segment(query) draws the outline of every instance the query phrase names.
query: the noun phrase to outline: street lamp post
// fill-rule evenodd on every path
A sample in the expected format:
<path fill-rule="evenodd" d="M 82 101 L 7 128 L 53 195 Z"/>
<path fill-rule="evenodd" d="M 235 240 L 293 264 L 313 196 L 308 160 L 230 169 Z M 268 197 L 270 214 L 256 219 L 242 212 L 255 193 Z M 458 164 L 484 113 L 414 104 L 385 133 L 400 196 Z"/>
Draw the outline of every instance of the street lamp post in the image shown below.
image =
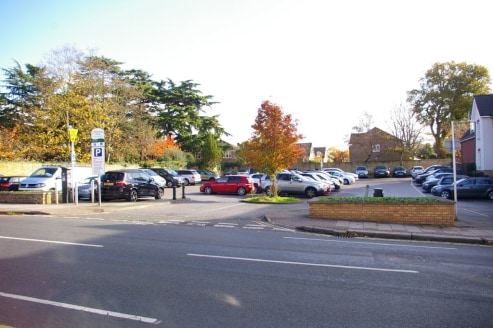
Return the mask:
<path fill-rule="evenodd" d="M 452 153 L 453 173 L 453 185 L 454 193 L 453 191 L 454 197 L 454 212 L 455 220 L 457 220 L 457 187 L 456 183 L 457 179 L 456 170 L 456 161 L 455 140 L 454 121 L 451 121 L 452 144 Z"/>

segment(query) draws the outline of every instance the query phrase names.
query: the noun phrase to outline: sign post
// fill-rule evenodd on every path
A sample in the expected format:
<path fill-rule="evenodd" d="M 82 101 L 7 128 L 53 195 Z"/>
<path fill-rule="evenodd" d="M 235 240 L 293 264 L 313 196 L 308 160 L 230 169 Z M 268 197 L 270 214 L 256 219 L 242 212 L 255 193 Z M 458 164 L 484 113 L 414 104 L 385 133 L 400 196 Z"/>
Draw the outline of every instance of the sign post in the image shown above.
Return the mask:
<path fill-rule="evenodd" d="M 100 128 L 96 128 L 91 131 L 91 145 L 92 167 L 92 174 L 98 176 L 98 198 L 99 206 L 101 206 L 101 189 L 100 176 L 105 173 L 105 147 L 104 130 Z"/>
<path fill-rule="evenodd" d="M 72 200 L 77 206 L 78 197 L 77 199 L 76 191 L 76 187 L 74 183 L 74 166 L 76 162 L 76 156 L 74 148 L 74 144 L 77 138 L 78 130 L 74 128 L 69 128 L 69 133 L 71 144 L 71 164 L 72 168 L 71 175 L 72 179 L 71 180 L 72 196 Z"/>

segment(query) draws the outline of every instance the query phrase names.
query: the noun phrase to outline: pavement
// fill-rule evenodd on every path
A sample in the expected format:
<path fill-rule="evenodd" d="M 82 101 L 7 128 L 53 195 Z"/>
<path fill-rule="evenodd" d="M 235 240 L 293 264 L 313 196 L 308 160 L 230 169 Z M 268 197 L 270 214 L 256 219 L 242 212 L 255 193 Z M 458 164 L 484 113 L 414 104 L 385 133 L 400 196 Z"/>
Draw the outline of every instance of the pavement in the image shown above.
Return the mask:
<path fill-rule="evenodd" d="M 485 217 L 478 221 L 477 217 L 472 217 L 465 214 L 458 215 L 455 226 L 451 227 L 424 225 L 412 225 L 340 220 L 314 219 L 308 217 L 308 206 L 276 205 L 274 210 L 269 210 L 262 219 L 266 224 L 317 234 L 326 234 L 346 238 L 364 237 L 373 238 L 424 241 L 473 244 L 493 246 L 493 218 Z M 0 215 L 85 215 L 101 213 L 108 213 L 152 206 L 160 206 L 170 203 L 187 201 L 185 200 L 164 200 L 157 202 L 105 202 L 100 205 L 87 202 L 81 202 L 77 204 L 10 204 L 0 203 Z"/>

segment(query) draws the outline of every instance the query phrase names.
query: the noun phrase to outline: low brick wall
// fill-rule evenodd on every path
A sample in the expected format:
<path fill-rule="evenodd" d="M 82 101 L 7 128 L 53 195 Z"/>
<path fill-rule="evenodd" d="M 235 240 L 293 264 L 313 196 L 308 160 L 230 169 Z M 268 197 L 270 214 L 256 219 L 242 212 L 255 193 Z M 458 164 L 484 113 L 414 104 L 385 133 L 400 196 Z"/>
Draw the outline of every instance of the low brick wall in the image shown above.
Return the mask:
<path fill-rule="evenodd" d="M 391 203 L 381 203 L 325 202 L 309 201 L 309 217 L 313 218 L 339 220 L 360 221 L 367 221 L 385 223 L 450 226 L 454 226 L 455 218 L 455 212 L 454 203 L 449 201 L 445 201 L 438 203 L 405 203 L 401 204 Z"/>
<path fill-rule="evenodd" d="M 23 204 L 56 204 L 55 194 L 54 192 L 0 192 L 0 203 Z M 59 193 L 59 203 L 62 203 L 62 193 Z"/>

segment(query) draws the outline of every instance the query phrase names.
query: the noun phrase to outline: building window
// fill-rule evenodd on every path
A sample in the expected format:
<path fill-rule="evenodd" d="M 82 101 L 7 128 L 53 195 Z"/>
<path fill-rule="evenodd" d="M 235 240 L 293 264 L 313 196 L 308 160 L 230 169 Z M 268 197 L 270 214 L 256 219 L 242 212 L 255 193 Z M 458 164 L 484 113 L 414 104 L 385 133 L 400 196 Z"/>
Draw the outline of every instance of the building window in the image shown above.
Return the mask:
<path fill-rule="evenodd" d="M 233 158 L 233 152 L 232 150 L 228 150 L 224 152 L 223 153 L 223 158 Z"/>
<path fill-rule="evenodd" d="M 380 144 L 374 144 L 376 145 L 372 145 L 372 152 L 380 152 Z"/>

